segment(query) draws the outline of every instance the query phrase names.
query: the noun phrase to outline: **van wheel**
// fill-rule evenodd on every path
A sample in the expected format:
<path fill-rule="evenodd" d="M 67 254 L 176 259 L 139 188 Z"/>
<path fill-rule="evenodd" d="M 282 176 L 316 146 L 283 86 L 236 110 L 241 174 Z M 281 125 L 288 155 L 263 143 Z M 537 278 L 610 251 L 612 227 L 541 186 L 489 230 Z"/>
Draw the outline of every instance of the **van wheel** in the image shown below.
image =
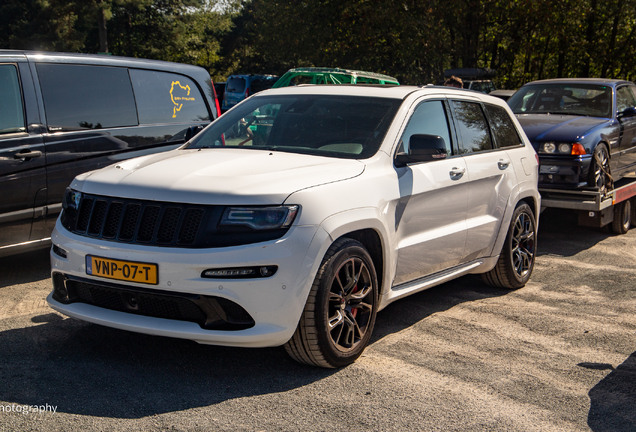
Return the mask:
<path fill-rule="evenodd" d="M 614 206 L 614 216 L 613 220 L 611 224 L 612 232 L 616 234 L 626 234 L 629 230 L 631 226 L 632 216 L 632 204 L 631 200 L 626 200 Z"/>
<path fill-rule="evenodd" d="M 492 270 L 482 275 L 483 281 L 494 287 L 512 289 L 523 287 L 529 279 L 534 266 L 536 246 L 536 225 L 534 216 L 528 204 L 522 203 L 515 209 L 501 253 L 496 265 Z"/>
<path fill-rule="evenodd" d="M 314 281 L 298 326 L 293 336 L 285 345 L 286 352 L 296 361 L 310 365 L 328 368 L 335 368 L 353 363 L 361 354 L 369 342 L 376 318 L 378 299 L 378 285 L 376 273 L 371 257 L 362 244 L 350 238 L 343 238 L 336 241 L 328 250 Z"/>

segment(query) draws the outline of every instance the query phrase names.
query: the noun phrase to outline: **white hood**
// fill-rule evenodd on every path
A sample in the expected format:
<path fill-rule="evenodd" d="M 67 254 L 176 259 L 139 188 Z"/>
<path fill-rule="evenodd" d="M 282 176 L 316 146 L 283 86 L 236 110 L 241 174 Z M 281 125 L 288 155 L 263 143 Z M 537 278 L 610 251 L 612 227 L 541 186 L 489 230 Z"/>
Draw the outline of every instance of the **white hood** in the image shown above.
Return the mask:
<path fill-rule="evenodd" d="M 72 188 L 86 193 L 106 196 L 201 204 L 238 205 L 266 205 L 281 204 L 293 192 L 318 185 L 340 181 L 360 175 L 366 166 L 360 161 L 262 150 L 216 148 L 196 150 L 175 150 L 133 159 L 79 176 L 72 182 Z"/>

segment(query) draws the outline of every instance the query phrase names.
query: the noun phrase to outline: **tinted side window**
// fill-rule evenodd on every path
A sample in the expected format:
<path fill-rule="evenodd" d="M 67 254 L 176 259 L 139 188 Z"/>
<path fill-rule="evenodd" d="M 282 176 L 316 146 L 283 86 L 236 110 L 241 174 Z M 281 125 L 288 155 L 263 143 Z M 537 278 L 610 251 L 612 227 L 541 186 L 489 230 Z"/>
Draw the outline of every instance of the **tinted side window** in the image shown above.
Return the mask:
<path fill-rule="evenodd" d="M 18 77 L 17 70 L 14 65 L 0 65 L 0 134 L 22 132 L 26 131 L 20 84 Z"/>
<path fill-rule="evenodd" d="M 201 93 L 195 83 L 185 76 L 169 73 L 145 70 L 130 69 L 130 75 L 132 82 L 138 110 L 140 124 L 171 123 L 206 121 L 210 121 L 210 116 Z"/>
<path fill-rule="evenodd" d="M 114 67 L 52 64 L 36 64 L 42 91 L 48 127 L 50 131 L 89 129 L 97 129 L 111 127 L 130 126 L 138 124 L 135 102 L 127 69 Z"/>
<path fill-rule="evenodd" d="M 461 138 L 460 153 L 470 153 L 493 149 L 492 141 L 490 135 L 487 123 L 481 108 L 480 104 L 476 103 L 457 101 L 451 101 L 455 116 L 457 128 Z"/>
<path fill-rule="evenodd" d="M 516 146 L 522 144 L 522 141 L 518 134 L 513 122 L 508 113 L 504 108 L 497 106 L 485 104 L 485 107 L 497 147 L 501 148 L 504 147 Z"/>
<path fill-rule="evenodd" d="M 416 109 L 411 117 L 403 135 L 401 142 L 398 148 L 398 152 L 408 152 L 408 148 L 410 137 L 415 134 L 421 134 L 436 135 L 442 137 L 445 141 L 448 154 L 452 154 L 451 145 L 451 140 L 449 130 L 448 122 L 444 106 L 442 101 L 428 101 L 420 104 Z"/>
<path fill-rule="evenodd" d="M 627 86 L 617 88 L 617 112 L 621 112 L 627 108 L 636 106 L 636 102 L 633 94 Z"/>

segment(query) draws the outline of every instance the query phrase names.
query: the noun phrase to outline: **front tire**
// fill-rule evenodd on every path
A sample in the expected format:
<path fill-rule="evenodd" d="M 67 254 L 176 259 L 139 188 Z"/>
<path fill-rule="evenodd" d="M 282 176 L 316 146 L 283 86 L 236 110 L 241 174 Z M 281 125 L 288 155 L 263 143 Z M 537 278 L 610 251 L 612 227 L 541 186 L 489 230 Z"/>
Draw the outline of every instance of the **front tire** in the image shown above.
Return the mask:
<path fill-rule="evenodd" d="M 600 144 L 595 148 L 589 170 L 588 179 L 588 185 L 596 189 L 604 195 L 613 189 L 613 181 L 611 175 L 609 154 L 607 148 L 604 144 Z"/>
<path fill-rule="evenodd" d="M 483 280 L 489 285 L 500 288 L 515 289 L 523 287 L 530 278 L 534 266 L 536 247 L 536 225 L 534 216 L 529 205 L 521 202 L 515 209 L 501 253 L 496 265 L 492 270 L 482 275 Z"/>
<path fill-rule="evenodd" d="M 378 282 L 372 259 L 362 244 L 350 238 L 342 238 L 333 243 L 325 255 L 313 284 L 298 326 L 293 336 L 285 345 L 286 352 L 296 361 L 310 365 L 328 368 L 342 367 L 352 363 L 360 356 L 369 342 L 376 318 L 378 301 Z"/>

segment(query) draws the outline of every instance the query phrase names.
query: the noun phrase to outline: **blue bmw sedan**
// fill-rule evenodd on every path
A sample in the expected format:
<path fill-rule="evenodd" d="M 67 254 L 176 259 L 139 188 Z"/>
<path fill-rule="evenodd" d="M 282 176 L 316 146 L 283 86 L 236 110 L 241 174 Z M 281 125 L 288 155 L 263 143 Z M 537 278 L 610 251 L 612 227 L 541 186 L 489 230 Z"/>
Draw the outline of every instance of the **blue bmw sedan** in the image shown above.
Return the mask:
<path fill-rule="evenodd" d="M 508 102 L 538 154 L 540 161 L 539 188 L 596 190 L 603 192 L 612 188 L 613 182 L 636 169 L 636 85 L 628 81 L 590 78 L 542 80 L 531 82 L 520 88 Z"/>

